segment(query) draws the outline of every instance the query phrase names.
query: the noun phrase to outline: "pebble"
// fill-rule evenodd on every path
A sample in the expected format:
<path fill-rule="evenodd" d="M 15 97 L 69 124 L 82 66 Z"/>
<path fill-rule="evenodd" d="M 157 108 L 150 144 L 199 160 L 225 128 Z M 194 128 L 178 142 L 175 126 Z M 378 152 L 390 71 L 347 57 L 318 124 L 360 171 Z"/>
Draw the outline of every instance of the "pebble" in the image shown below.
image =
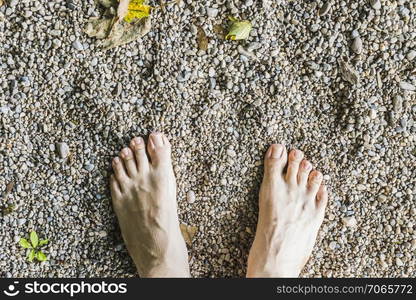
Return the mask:
<path fill-rule="evenodd" d="M 411 50 L 406 54 L 406 58 L 410 61 L 412 61 L 416 56 L 416 52 L 415 50 Z"/>
<path fill-rule="evenodd" d="M 191 190 L 189 191 L 188 191 L 187 195 L 187 199 L 188 203 L 192 203 L 191 204 L 195 202 L 196 199 L 195 192 Z"/>
<path fill-rule="evenodd" d="M 231 157 L 235 157 L 236 156 L 236 152 L 234 150 L 230 149 L 227 150 L 227 155 Z"/>
<path fill-rule="evenodd" d="M 216 73 L 215 69 L 212 67 L 210 67 L 208 71 L 209 78 L 210 77 L 215 77 Z"/>
<path fill-rule="evenodd" d="M 79 40 L 75 40 L 72 44 L 72 45 L 76 50 L 80 51 L 84 50 L 84 48 L 82 44 Z"/>
<path fill-rule="evenodd" d="M 357 54 L 361 54 L 363 46 L 361 38 L 359 36 L 355 38 L 354 39 L 352 45 L 352 47 L 351 45 L 353 51 Z"/>
<path fill-rule="evenodd" d="M 57 151 L 60 157 L 61 158 L 63 159 L 67 158 L 70 152 L 69 146 L 65 143 L 63 142 L 59 142 L 61 143 L 57 143 L 56 146 Z"/>
<path fill-rule="evenodd" d="M 26 222 L 26 218 L 20 218 L 22 219 L 18 219 L 18 226 L 21 226 L 25 224 Z"/>
<path fill-rule="evenodd" d="M 408 82 L 404 81 L 401 81 L 400 84 L 399 83 L 401 89 L 411 91 L 415 91 L 416 89 L 416 87 L 412 84 Z"/>
<path fill-rule="evenodd" d="M 88 164 L 85 164 L 84 168 L 89 172 L 91 172 L 94 168 L 95 167 L 94 164 L 90 163 L 86 163 Z"/>
<path fill-rule="evenodd" d="M 357 222 L 354 216 L 350 216 L 348 217 L 344 217 L 342 218 L 342 222 L 345 226 L 350 227 L 355 227 L 357 226 Z"/>
<path fill-rule="evenodd" d="M 319 15 L 321 16 L 325 16 L 331 9 L 331 1 L 326 1 L 328 2 L 325 2 L 322 6 L 319 11 Z"/>
<path fill-rule="evenodd" d="M 377 10 L 381 9 L 381 1 L 379 0 L 370 0 L 370 4 L 373 9 Z"/>
<path fill-rule="evenodd" d="M 213 18 L 217 17 L 219 10 L 216 8 L 208 8 L 206 9 L 207 11 L 207 16 Z"/>

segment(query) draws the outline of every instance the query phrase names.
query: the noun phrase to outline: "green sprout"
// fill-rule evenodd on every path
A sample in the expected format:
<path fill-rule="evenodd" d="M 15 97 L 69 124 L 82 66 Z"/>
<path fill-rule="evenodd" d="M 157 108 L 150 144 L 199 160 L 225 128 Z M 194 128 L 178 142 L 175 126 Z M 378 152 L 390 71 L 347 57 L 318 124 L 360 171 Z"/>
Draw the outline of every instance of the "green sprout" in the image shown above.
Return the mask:
<path fill-rule="evenodd" d="M 35 259 L 36 259 L 41 262 L 46 261 L 47 257 L 39 248 L 49 243 L 48 239 L 40 240 L 39 242 L 38 234 L 34 231 L 33 230 L 30 234 L 30 243 L 27 239 L 21 238 L 20 238 L 19 242 L 20 246 L 21 246 L 26 249 L 30 249 L 30 250 L 27 257 L 28 257 L 28 261 L 31 262 Z"/>

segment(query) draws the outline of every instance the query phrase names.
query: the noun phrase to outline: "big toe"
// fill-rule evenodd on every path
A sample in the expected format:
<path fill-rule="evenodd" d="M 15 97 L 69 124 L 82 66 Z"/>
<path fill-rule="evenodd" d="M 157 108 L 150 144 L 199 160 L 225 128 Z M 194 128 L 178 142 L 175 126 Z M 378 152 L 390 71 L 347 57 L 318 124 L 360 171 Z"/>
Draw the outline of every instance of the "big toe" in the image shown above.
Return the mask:
<path fill-rule="evenodd" d="M 171 145 L 167 137 L 163 134 L 158 132 L 150 133 L 149 139 L 148 146 L 147 144 L 149 154 L 150 156 L 152 165 L 156 166 L 162 164 L 171 163 Z"/>
<path fill-rule="evenodd" d="M 283 175 L 283 171 L 287 162 L 287 152 L 285 146 L 281 144 L 272 144 L 266 153 L 264 163 L 264 167 L 265 175 L 268 176 L 278 176 L 282 177 Z"/>

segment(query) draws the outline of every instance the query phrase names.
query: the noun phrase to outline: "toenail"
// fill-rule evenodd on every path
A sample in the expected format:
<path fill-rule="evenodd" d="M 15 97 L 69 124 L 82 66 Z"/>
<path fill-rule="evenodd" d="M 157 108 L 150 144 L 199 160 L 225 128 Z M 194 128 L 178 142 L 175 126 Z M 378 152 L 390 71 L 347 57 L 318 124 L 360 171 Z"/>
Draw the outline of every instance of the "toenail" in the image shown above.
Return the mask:
<path fill-rule="evenodd" d="M 138 137 L 135 137 L 133 140 L 134 145 L 136 145 L 136 146 L 141 144 L 142 143 L 142 139 Z"/>
<path fill-rule="evenodd" d="M 117 157 L 116 156 L 113 160 L 114 165 L 115 164 L 119 164 L 120 162 L 119 158 Z"/>
<path fill-rule="evenodd" d="M 318 181 L 322 179 L 322 174 L 320 173 L 316 173 L 314 176 L 314 180 L 317 181 Z"/>
<path fill-rule="evenodd" d="M 278 145 L 274 145 L 272 148 L 271 157 L 276 159 L 281 157 L 283 152 L 283 146 L 279 144 Z"/>
<path fill-rule="evenodd" d="M 306 170 L 310 170 L 312 165 L 310 164 L 312 163 L 310 163 L 306 161 L 306 162 L 303 163 L 303 168 Z"/>
<path fill-rule="evenodd" d="M 130 150 L 128 148 L 124 148 L 122 151 L 123 158 L 124 157 L 128 157 L 130 154 Z"/>
<path fill-rule="evenodd" d="M 294 150 L 294 158 L 297 159 L 301 159 L 302 157 L 302 152 L 298 150 Z"/>

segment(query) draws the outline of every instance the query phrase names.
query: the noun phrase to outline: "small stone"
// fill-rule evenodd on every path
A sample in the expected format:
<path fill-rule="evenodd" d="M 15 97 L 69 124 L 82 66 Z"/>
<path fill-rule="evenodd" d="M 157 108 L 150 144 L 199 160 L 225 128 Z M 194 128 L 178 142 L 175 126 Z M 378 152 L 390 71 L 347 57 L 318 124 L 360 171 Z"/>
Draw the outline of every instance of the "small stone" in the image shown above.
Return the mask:
<path fill-rule="evenodd" d="M 394 95 L 393 102 L 393 108 L 394 112 L 399 113 L 402 111 L 403 104 L 403 100 L 401 96 L 400 95 L 396 95 L 395 97 Z"/>
<path fill-rule="evenodd" d="M 82 44 L 79 40 L 75 40 L 72 44 L 72 45 L 76 50 L 80 51 L 84 50 L 84 48 Z"/>
<path fill-rule="evenodd" d="M 381 9 L 381 4 L 380 0 L 370 0 L 370 4 L 373 9 L 377 10 Z"/>
<path fill-rule="evenodd" d="M 107 235 L 108 235 L 106 231 L 101 231 L 97 233 L 98 236 L 102 238 L 107 237 Z"/>
<path fill-rule="evenodd" d="M 208 71 L 209 78 L 210 77 L 215 77 L 216 73 L 214 68 L 212 67 L 210 67 Z"/>
<path fill-rule="evenodd" d="M 235 157 L 236 156 L 236 152 L 234 150 L 230 149 L 227 150 L 227 155 L 231 157 Z"/>
<path fill-rule="evenodd" d="M 350 217 L 346 217 L 342 218 L 342 222 L 345 226 L 350 227 L 356 227 L 357 223 L 357 222 L 354 216 L 348 216 Z"/>
<path fill-rule="evenodd" d="M 63 159 L 67 158 L 70 152 L 69 146 L 65 143 L 63 142 L 59 142 L 61 143 L 57 143 L 56 146 L 57 151 L 60 157 Z"/>
<path fill-rule="evenodd" d="M 319 12 L 319 16 L 324 16 L 330 11 L 331 7 L 331 1 L 326 1 L 328 2 L 325 2 L 321 8 L 320 7 L 318 14 Z"/>
<path fill-rule="evenodd" d="M 335 241 L 331 241 L 333 242 L 330 242 L 329 247 L 330 249 L 335 250 L 337 246 L 337 243 Z"/>
<path fill-rule="evenodd" d="M 358 37 L 354 38 L 354 39 L 351 47 L 353 51 L 357 54 L 361 54 L 363 45 L 362 42 L 361 38 L 359 37 Z"/>
<path fill-rule="evenodd" d="M 188 191 L 187 195 L 187 199 L 188 203 L 194 203 L 196 199 L 195 192 L 191 190 L 189 191 Z"/>
<path fill-rule="evenodd" d="M 411 91 L 415 91 L 416 89 L 416 88 L 413 84 L 403 81 L 401 81 L 399 85 L 401 89 Z"/>
<path fill-rule="evenodd" d="M 25 224 L 26 223 L 26 219 L 24 218 L 20 218 L 22 219 L 18 219 L 18 225 L 21 226 Z"/>
<path fill-rule="evenodd" d="M 94 168 L 95 167 L 94 164 L 88 163 L 86 165 L 85 163 L 84 169 L 88 171 L 89 172 L 91 172 Z"/>
<path fill-rule="evenodd" d="M 396 259 L 396 265 L 399 267 L 404 266 L 404 264 L 402 260 L 398 257 Z"/>
<path fill-rule="evenodd" d="M 217 17 L 219 10 L 216 8 L 208 8 L 206 10 L 207 12 L 207 16 L 213 18 Z"/>
<path fill-rule="evenodd" d="M 406 58 L 410 61 L 414 59 L 416 56 L 416 51 L 414 50 L 409 51 L 406 55 Z"/>

